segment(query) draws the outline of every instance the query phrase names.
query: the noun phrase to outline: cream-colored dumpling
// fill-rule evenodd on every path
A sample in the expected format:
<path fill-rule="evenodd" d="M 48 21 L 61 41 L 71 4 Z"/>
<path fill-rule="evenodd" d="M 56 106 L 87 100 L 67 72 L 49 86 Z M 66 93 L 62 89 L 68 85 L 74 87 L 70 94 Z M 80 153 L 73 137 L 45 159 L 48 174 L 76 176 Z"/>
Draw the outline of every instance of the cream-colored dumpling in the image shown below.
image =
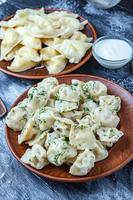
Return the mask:
<path fill-rule="evenodd" d="M 74 124 L 72 120 L 66 118 L 62 118 L 56 117 L 56 121 L 54 122 L 53 129 L 56 131 L 58 131 L 58 134 L 61 136 L 69 137 L 70 130 L 72 125 Z"/>
<path fill-rule="evenodd" d="M 36 127 L 36 123 L 34 119 L 35 118 L 30 118 L 27 122 L 22 131 L 20 135 L 18 135 L 18 144 L 22 144 L 25 140 L 26 141 L 33 139 L 34 136 L 38 133 L 39 133 L 39 130 L 37 126 Z"/>
<path fill-rule="evenodd" d="M 64 39 L 55 37 L 53 38 L 42 38 L 41 41 L 42 41 L 44 45 L 50 46 L 56 44 L 62 43 L 64 41 L 62 40 Z"/>
<path fill-rule="evenodd" d="M 46 130 L 45 132 L 41 132 L 37 133 L 35 137 L 27 142 L 27 143 L 29 146 L 33 146 L 35 144 L 40 144 L 38 145 L 44 146 L 46 138 L 46 136 L 48 132 Z"/>
<path fill-rule="evenodd" d="M 75 148 L 69 144 L 69 142 L 66 138 L 62 137 L 62 138 L 55 139 L 54 142 L 51 143 L 48 149 L 47 154 L 47 155 L 49 162 L 57 166 L 59 166 L 66 162 L 68 158 L 69 159 L 75 157 L 77 155 L 77 151 L 76 148 Z"/>
<path fill-rule="evenodd" d="M 51 128 L 53 125 L 55 120 L 55 116 L 56 117 L 60 115 L 55 111 L 55 109 L 48 107 L 43 107 L 38 110 L 36 112 L 34 116 L 37 124 L 38 124 L 40 130 L 43 131 L 44 131 Z"/>
<path fill-rule="evenodd" d="M 62 11 L 55 11 L 53 12 L 48 14 L 48 16 L 49 18 L 54 20 L 57 19 L 57 20 L 61 18 L 62 17 L 70 17 L 77 18 L 78 16 L 78 14 L 70 13 L 72 12 Z"/>
<path fill-rule="evenodd" d="M 94 118 L 97 122 L 101 123 L 102 126 L 109 127 L 117 127 L 117 124 L 118 126 L 120 120 L 118 116 L 113 113 L 107 108 L 103 108 L 99 107 L 95 109 L 94 112 Z"/>
<path fill-rule="evenodd" d="M 89 125 L 81 124 L 78 125 L 75 125 L 71 127 L 70 135 L 69 136 L 70 144 L 75 146 L 77 149 L 82 150 L 87 149 L 85 148 L 92 149 L 95 147 L 96 139 Z"/>
<path fill-rule="evenodd" d="M 51 74 L 57 74 L 63 71 L 66 65 L 67 61 L 66 57 L 62 55 L 58 55 L 54 57 L 52 57 L 48 60 L 45 62 L 44 63 L 44 64 L 46 67 L 50 75 Z"/>
<path fill-rule="evenodd" d="M 60 113 L 66 112 L 78 109 L 78 104 L 75 102 L 71 102 L 59 100 L 56 100 L 55 103 L 55 109 Z"/>
<path fill-rule="evenodd" d="M 23 36 L 22 42 L 21 42 L 24 46 L 29 47 L 34 49 L 38 49 L 36 50 L 41 49 L 42 43 L 41 45 L 41 40 L 38 38 L 36 38 L 32 36 L 28 33 L 24 33 Z"/>
<path fill-rule="evenodd" d="M 27 99 L 24 100 L 16 106 L 10 110 L 7 116 L 6 121 L 7 126 L 14 130 L 15 131 L 21 131 L 25 125 L 27 121 L 27 111 L 28 113 L 27 106 Z"/>
<path fill-rule="evenodd" d="M 53 77 L 48 77 L 50 78 L 46 78 L 42 80 L 42 81 L 37 84 L 38 89 L 39 87 L 43 87 L 45 91 L 48 91 L 46 92 L 51 93 L 54 88 L 59 84 L 57 79 Z"/>
<path fill-rule="evenodd" d="M 79 40 L 84 42 L 88 42 L 92 41 L 93 38 L 89 37 L 89 38 L 83 33 L 79 31 L 75 31 L 71 37 L 70 39 L 75 40 Z"/>
<path fill-rule="evenodd" d="M 123 132 L 118 130 L 119 129 L 113 128 L 102 128 L 97 131 L 97 135 L 98 135 L 100 140 L 102 143 L 103 144 L 109 147 L 110 147 L 120 139 L 120 137 L 124 136 L 123 135 Z"/>
<path fill-rule="evenodd" d="M 4 34 L 4 37 L 1 43 L 1 59 L 4 59 L 5 56 L 22 40 L 21 36 L 14 30 L 12 29 L 7 29 Z"/>
<path fill-rule="evenodd" d="M 58 133 L 58 131 L 53 131 L 55 132 L 49 132 L 46 137 L 45 146 L 47 150 L 52 142 L 53 143 L 55 139 L 58 139 L 60 137 Z"/>
<path fill-rule="evenodd" d="M 102 144 L 99 140 L 96 140 L 96 144 L 94 149 L 91 151 L 93 152 L 95 156 L 95 160 L 96 162 L 102 160 L 103 160 L 108 157 L 108 151 L 107 150 Z"/>
<path fill-rule="evenodd" d="M 95 98 L 95 100 L 99 100 L 97 99 L 100 95 L 101 96 L 107 95 L 107 88 L 102 82 L 98 81 L 89 81 L 85 83 L 84 84 L 83 88 L 85 95 L 86 93 L 86 96 Z"/>
<path fill-rule="evenodd" d="M 71 112 L 66 112 L 62 113 L 62 116 L 66 118 L 71 119 L 71 120 L 76 121 L 77 119 L 81 119 L 81 118 L 83 114 L 83 112 L 81 111 L 69 111 Z"/>
<path fill-rule="evenodd" d="M 28 94 L 28 109 L 31 111 L 35 111 L 39 108 L 41 108 L 41 107 L 46 105 L 48 101 L 49 97 L 49 93 L 47 92 L 46 91 L 43 87 L 38 87 L 40 88 L 36 87 L 33 87 L 29 89 Z"/>
<path fill-rule="evenodd" d="M 26 8 L 26 9 L 17 10 L 15 16 L 15 18 L 19 19 L 24 18 L 28 19 L 29 15 L 32 16 L 36 15 L 41 16 L 45 16 L 44 8 L 38 9 L 37 10 L 33 9 Z"/>
<path fill-rule="evenodd" d="M 70 63 L 78 63 L 82 58 L 85 54 L 87 50 L 91 47 L 91 44 L 76 40 L 69 40 L 68 39 L 64 40 L 61 44 L 52 45 L 51 47 L 58 51 L 59 52 L 67 58 L 68 58 Z"/>
<path fill-rule="evenodd" d="M 56 56 L 60 54 L 54 49 L 50 47 L 45 47 L 40 50 L 40 55 L 43 61 L 47 61 L 47 60 L 51 59 L 51 58 Z"/>
<path fill-rule="evenodd" d="M 0 21 L 0 26 L 3 27 L 9 28 L 13 28 L 17 26 L 24 26 L 26 24 L 26 20 L 24 19 L 19 19 L 12 17 L 14 18 L 9 19 L 11 20 L 5 21 Z"/>
<path fill-rule="evenodd" d="M 81 104 L 83 100 L 83 103 L 86 98 L 83 92 L 82 88 L 84 84 L 84 82 L 76 79 L 72 79 L 71 81 L 71 85 L 72 89 L 76 90 L 76 92 L 77 90 L 79 94 L 80 92 L 80 98 Z"/>
<path fill-rule="evenodd" d="M 105 95 L 107 96 L 103 96 L 99 97 L 99 103 L 100 107 L 104 107 L 105 109 L 105 107 L 109 108 L 112 112 L 116 113 L 119 112 L 121 105 L 121 101 L 120 97 L 112 95 Z"/>
<path fill-rule="evenodd" d="M 13 59 L 16 55 L 18 51 L 22 46 L 23 45 L 19 44 L 15 46 L 4 58 L 4 60 L 9 61 Z"/>
<path fill-rule="evenodd" d="M 81 153 L 79 154 L 77 158 L 73 164 L 70 168 L 70 169 L 69 173 L 76 176 L 82 176 L 87 175 L 90 170 L 94 167 L 95 157 L 95 156 L 92 152 L 87 149 L 86 149 Z"/>
<path fill-rule="evenodd" d="M 22 162 L 23 162 L 32 166 L 33 167 L 37 169 L 41 169 L 47 165 L 49 164 L 47 158 L 46 151 L 41 145 L 37 144 L 33 145 L 31 149 L 27 149 L 24 154 L 21 158 Z"/>
<path fill-rule="evenodd" d="M 93 112 L 97 107 L 97 105 L 93 100 L 89 99 L 87 100 L 86 101 L 86 102 L 81 105 L 81 108 L 84 112 L 84 114 L 89 114 Z"/>
<path fill-rule="evenodd" d="M 66 86 L 66 84 L 62 83 L 64 84 L 60 84 L 53 88 L 52 92 L 51 93 L 51 97 L 52 97 L 56 100 L 60 99 L 58 97 L 58 92 L 60 88 Z"/>

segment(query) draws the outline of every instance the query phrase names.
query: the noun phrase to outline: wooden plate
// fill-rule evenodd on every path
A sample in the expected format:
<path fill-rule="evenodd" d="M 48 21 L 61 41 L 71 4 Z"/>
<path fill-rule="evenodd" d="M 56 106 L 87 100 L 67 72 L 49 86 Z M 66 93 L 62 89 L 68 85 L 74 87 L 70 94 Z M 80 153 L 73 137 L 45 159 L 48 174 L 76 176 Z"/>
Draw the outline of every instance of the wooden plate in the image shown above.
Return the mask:
<path fill-rule="evenodd" d="M 120 129 L 124 132 L 124 136 L 109 150 L 109 157 L 106 159 L 102 161 L 96 163 L 95 166 L 88 175 L 87 175 L 83 177 L 79 177 L 73 176 L 68 173 L 69 171 L 69 167 L 67 166 L 56 167 L 52 165 L 49 165 L 40 170 L 35 169 L 30 166 L 23 163 L 22 164 L 31 171 L 41 176 L 54 180 L 58 181 L 71 182 L 81 182 L 95 179 L 103 177 L 109 175 L 113 173 L 124 166 L 132 159 L 133 159 L 133 99 L 131 95 L 125 90 L 119 86 L 105 79 L 98 77 L 86 75 L 76 75 L 72 74 L 74 75 L 59 76 L 58 79 L 60 83 L 65 83 L 69 84 L 71 80 L 71 79 L 75 78 L 84 81 L 94 80 L 98 80 L 102 82 L 107 86 L 109 94 L 117 95 L 121 98 L 122 102 L 122 105 L 120 113 L 120 118 L 121 120 L 119 125 Z M 24 153 L 27 147 L 25 144 L 19 145 L 17 142 L 17 137 L 19 133 L 20 132 L 15 132 L 6 126 L 6 138 L 9 148 L 15 157 L 15 158 L 21 162 L 20 158 Z M 16 105 L 22 100 L 27 97 L 27 91 L 26 91 L 19 97 L 18 97 L 12 107 Z"/>
<path fill-rule="evenodd" d="M 41 66 L 32 68 L 23 72 L 16 73 L 11 71 L 7 69 L 7 66 L 9 66 L 11 62 L 5 61 L 0 61 L 0 70 L 7 74 L 17 77 L 21 78 L 30 79 L 42 79 L 46 77 L 51 76 L 50 74 L 49 76 L 47 69 L 45 67 Z M 66 74 L 71 72 L 77 69 L 87 62 L 92 55 L 92 51 L 91 49 L 87 51 L 87 52 L 80 62 L 77 64 L 68 63 L 64 70 L 60 73 L 58 75 Z M 88 23 L 83 31 L 88 37 L 92 37 L 93 39 L 93 43 L 96 40 L 97 36 L 95 29 L 91 24 L 92 23 Z M 46 14 L 47 13 L 50 13 L 54 11 L 60 10 L 62 9 L 45 9 Z M 6 21 L 12 18 L 15 15 L 12 15 L 7 17 L 3 20 L 7 20 Z M 79 16 L 80 21 L 84 21 L 85 19 L 83 17 Z"/>

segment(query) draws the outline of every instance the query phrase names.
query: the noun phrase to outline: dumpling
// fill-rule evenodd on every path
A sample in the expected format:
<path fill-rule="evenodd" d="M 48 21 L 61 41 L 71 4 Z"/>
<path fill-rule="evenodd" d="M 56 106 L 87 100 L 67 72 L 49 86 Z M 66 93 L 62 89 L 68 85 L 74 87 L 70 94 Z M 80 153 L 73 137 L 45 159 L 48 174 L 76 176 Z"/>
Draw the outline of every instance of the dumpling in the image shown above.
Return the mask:
<path fill-rule="evenodd" d="M 19 19 L 12 17 L 14 18 L 9 19 L 11 20 L 5 21 L 0 21 L 0 26 L 2 27 L 9 28 L 13 28 L 17 26 L 24 26 L 26 23 L 25 19 Z"/>
<path fill-rule="evenodd" d="M 13 61 L 10 66 L 6 67 L 11 71 L 15 72 L 19 72 L 24 71 L 33 67 L 37 65 L 41 60 L 39 55 L 37 51 L 34 49 L 29 48 L 24 46 L 25 47 L 20 48 L 17 53 Z"/>
<path fill-rule="evenodd" d="M 93 112 L 98 106 L 93 100 L 89 99 L 85 101 L 86 102 L 81 105 L 81 109 L 83 110 L 85 115 L 92 113 L 93 113 Z"/>
<path fill-rule="evenodd" d="M 27 111 L 28 113 L 27 106 L 27 102 L 28 100 L 26 99 L 24 100 L 16 106 L 10 110 L 8 114 L 6 119 L 6 123 L 8 126 L 9 127 L 15 131 L 21 131 L 25 125 L 27 121 L 27 117 L 28 119 L 27 114 L 28 116 Z"/>
<path fill-rule="evenodd" d="M 51 58 L 56 56 L 60 54 L 54 49 L 50 47 L 44 47 L 46 48 L 42 48 L 40 51 L 40 55 L 43 61 L 47 61 L 47 60 L 51 59 Z"/>
<path fill-rule="evenodd" d="M 104 107 L 105 109 L 105 107 L 109 108 L 112 112 L 116 113 L 119 112 L 121 105 L 121 101 L 120 97 L 112 95 L 108 95 L 104 96 L 100 96 L 99 99 L 99 103 L 100 107 Z"/>
<path fill-rule="evenodd" d="M 103 108 L 99 107 L 95 109 L 94 112 L 94 118 L 97 122 L 101 123 L 102 126 L 107 127 L 117 127 L 117 124 L 118 126 L 120 120 L 118 116 L 112 113 L 108 108 Z"/>
<path fill-rule="evenodd" d="M 121 137 L 123 136 L 123 132 L 118 130 L 115 128 L 102 128 L 97 131 L 97 135 L 98 135 L 100 140 L 103 145 L 110 147 L 112 147 L 113 144 L 117 142 L 120 138 Z"/>
<path fill-rule="evenodd" d="M 58 131 L 53 131 L 55 132 L 49 132 L 46 137 L 45 146 L 47 150 L 52 142 L 53 143 L 55 139 L 58 139 L 60 137 L 58 133 Z"/>
<path fill-rule="evenodd" d="M 22 131 L 20 135 L 18 135 L 18 144 L 22 144 L 25 140 L 26 141 L 33 139 L 34 136 L 38 133 L 39 133 L 39 130 L 34 119 L 35 118 L 30 118 L 27 122 Z"/>
<path fill-rule="evenodd" d="M 57 166 L 59 166 L 66 162 L 68 158 L 69 159 L 75 157 L 77 155 L 77 151 L 76 148 L 75 148 L 69 144 L 69 142 L 67 138 L 61 137 L 62 138 L 55 139 L 54 142 L 51 143 L 48 149 L 47 154 L 47 155 L 49 162 Z"/>
<path fill-rule="evenodd" d="M 79 103 L 80 99 L 80 92 L 77 91 L 79 90 L 76 90 L 69 85 L 65 85 L 60 88 L 59 89 L 57 95 L 56 93 L 56 98 L 58 95 L 58 100 L 60 100 L 70 102 L 74 102 Z"/>
<path fill-rule="evenodd" d="M 89 125 L 81 124 L 77 125 L 73 125 L 71 128 L 70 134 L 69 136 L 70 144 L 75 146 L 78 150 L 83 150 L 87 148 L 89 149 L 93 149 L 95 147 L 96 139 Z"/>
<path fill-rule="evenodd" d="M 40 130 L 43 131 L 44 131 L 51 128 L 53 125 L 56 117 L 57 117 L 60 115 L 55 111 L 56 110 L 49 107 L 43 107 L 39 109 L 38 109 L 35 114 L 34 116 L 35 120 L 38 125 Z"/>
<path fill-rule="evenodd" d="M 66 112 L 62 113 L 63 118 L 64 117 L 72 120 L 75 121 L 78 119 L 82 119 L 81 118 L 83 114 L 83 113 L 84 112 L 80 111 L 72 110 L 74 111 Z"/>
<path fill-rule="evenodd" d="M 56 131 L 58 131 L 58 134 L 61 136 L 69 137 L 70 130 L 72 125 L 74 124 L 72 120 L 66 118 L 62 118 L 56 117 L 56 121 L 54 122 L 53 129 Z"/>
<path fill-rule="evenodd" d="M 50 75 L 51 74 L 55 74 L 59 73 L 63 71 L 66 65 L 67 61 L 66 57 L 62 55 L 56 55 L 58 56 L 53 57 L 48 60 L 44 62 L 44 64 L 46 67 Z"/>
<path fill-rule="evenodd" d="M 83 33 L 79 31 L 75 31 L 71 37 L 70 38 L 70 39 L 75 40 L 79 40 L 84 42 L 88 42 L 92 41 L 93 38 L 89 37 L 89 38 Z"/>
<path fill-rule="evenodd" d="M 79 94 L 80 92 L 80 100 L 82 104 L 82 100 L 84 103 L 85 98 L 86 98 L 83 92 L 82 88 L 84 84 L 84 82 L 76 79 L 72 79 L 71 84 L 72 85 L 70 85 L 72 89 L 78 91 Z"/>
<path fill-rule="evenodd" d="M 95 156 L 95 160 L 96 162 L 102 160 L 103 160 L 108 157 L 108 151 L 107 150 L 102 144 L 99 140 L 96 140 L 96 144 L 94 149 L 91 151 L 93 152 Z"/>
<path fill-rule="evenodd" d="M 4 34 L 4 37 L 1 43 L 1 59 L 5 59 L 4 58 L 17 44 L 19 44 L 22 39 L 21 37 L 15 30 L 11 29 L 7 29 Z"/>
<path fill-rule="evenodd" d="M 58 93 L 59 89 L 62 87 L 66 86 L 66 84 L 62 83 L 64 84 L 60 84 L 53 88 L 53 89 L 51 93 L 51 98 L 52 96 L 55 100 L 59 100 Z"/>
<path fill-rule="evenodd" d="M 50 46 L 59 52 L 67 58 L 68 58 L 70 63 L 79 63 L 79 62 L 85 54 L 87 50 L 91 47 L 91 44 L 76 40 L 67 40 L 69 39 L 64 40 L 61 44 L 57 44 Z"/>
<path fill-rule="evenodd" d="M 46 78 L 42 80 L 42 81 L 37 84 L 38 89 L 39 87 L 43 87 L 46 92 L 47 90 L 50 94 L 54 88 L 59 84 L 57 79 L 54 77 L 48 77 L 50 78 Z"/>
<path fill-rule="evenodd" d="M 31 149 L 27 149 L 23 156 L 21 157 L 21 161 L 32 166 L 33 167 L 37 169 L 41 169 L 50 163 L 48 162 L 47 158 L 46 151 L 41 145 L 37 144 L 36 144 L 34 145 L 33 145 Z"/>
<path fill-rule="evenodd" d="M 0 39 L 1 41 L 4 37 L 4 36 L 6 29 L 2 27 L 0 29 Z"/>
<path fill-rule="evenodd" d="M 44 45 L 50 46 L 56 44 L 62 43 L 64 41 L 62 40 L 64 39 L 55 37 L 53 38 L 42 38 L 41 41 L 42 41 Z"/>
<path fill-rule="evenodd" d="M 21 43 L 25 46 L 31 48 L 36 49 L 38 49 L 36 50 L 41 49 L 42 46 L 41 41 L 39 38 L 36 38 L 32 36 L 28 33 L 24 33 L 23 36 L 22 42 Z"/>
<path fill-rule="evenodd" d="M 44 146 L 46 138 L 46 135 L 49 133 L 46 131 L 44 132 L 38 132 L 35 137 L 27 142 L 27 143 L 29 146 L 33 146 L 34 144 L 38 144 L 42 146 Z"/>
<path fill-rule="evenodd" d="M 62 11 L 55 11 L 53 12 L 48 14 L 48 17 L 54 20 L 57 19 L 57 20 L 61 18 L 62 17 L 70 17 L 77 18 L 78 16 L 78 14 L 70 13 L 72 12 Z"/>
<path fill-rule="evenodd" d="M 84 150 L 84 151 L 77 156 L 77 158 L 73 164 L 70 168 L 70 169 L 69 173 L 76 176 L 82 176 L 87 175 L 90 170 L 94 167 L 95 157 L 95 156 L 92 152 L 87 149 Z"/>
<path fill-rule="evenodd" d="M 61 113 L 71 111 L 78 109 L 78 104 L 75 102 L 71 102 L 59 100 L 56 100 L 55 103 L 55 108 L 57 111 L 57 112 Z"/>
<path fill-rule="evenodd" d="M 83 87 L 84 93 L 85 93 L 87 97 L 94 98 L 96 99 L 94 100 L 98 100 L 99 96 L 102 96 L 107 95 L 107 88 L 102 82 L 98 81 L 89 81 L 85 83 L 84 83 Z"/>
<path fill-rule="evenodd" d="M 38 87 L 40 88 L 36 87 L 33 87 L 29 89 L 28 94 L 28 109 L 31 111 L 37 111 L 35 110 L 41 107 L 46 105 L 48 101 L 49 97 L 49 93 L 47 92 L 46 91 L 43 87 Z"/>
<path fill-rule="evenodd" d="M 32 15 L 45 16 L 44 8 L 39 9 L 35 10 L 37 9 L 31 9 L 27 8 L 25 9 L 17 10 L 15 16 L 15 18 L 20 19 L 20 18 L 24 18 L 28 19 L 28 16 L 30 15 L 34 16 Z"/>
<path fill-rule="evenodd" d="M 100 127 L 100 123 L 96 121 L 93 117 L 93 115 L 89 114 L 91 115 L 86 115 L 86 116 L 79 120 L 77 120 L 80 125 L 83 124 L 81 125 L 86 125 L 90 126 L 91 130 L 95 133 Z"/>
<path fill-rule="evenodd" d="M 13 59 L 16 55 L 18 51 L 22 46 L 23 45 L 19 44 L 15 46 L 4 58 L 4 60 L 9 61 Z"/>
<path fill-rule="evenodd" d="M 46 106 L 49 107 L 50 107 L 54 108 L 55 106 L 55 99 L 49 98 L 47 103 Z"/>

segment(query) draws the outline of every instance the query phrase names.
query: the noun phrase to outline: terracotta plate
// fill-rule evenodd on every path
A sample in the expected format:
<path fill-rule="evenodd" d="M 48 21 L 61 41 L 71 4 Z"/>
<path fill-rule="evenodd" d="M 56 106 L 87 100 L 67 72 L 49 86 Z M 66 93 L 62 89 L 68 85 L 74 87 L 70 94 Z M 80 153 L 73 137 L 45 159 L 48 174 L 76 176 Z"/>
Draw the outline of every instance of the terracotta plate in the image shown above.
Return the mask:
<path fill-rule="evenodd" d="M 104 83 L 108 88 L 109 95 L 110 94 L 117 95 L 121 98 L 122 102 L 122 105 L 120 113 L 120 119 L 121 119 L 119 127 L 125 134 L 124 135 L 109 151 L 109 157 L 106 159 L 102 161 L 96 163 L 95 166 L 88 175 L 87 175 L 83 177 L 79 177 L 73 176 L 69 174 L 69 167 L 67 166 L 56 167 L 52 165 L 49 165 L 45 167 L 41 170 L 37 170 L 23 163 L 22 164 L 31 171 L 41 176 L 54 180 L 58 181 L 71 182 L 81 182 L 95 179 L 103 177 L 109 175 L 113 173 L 124 166 L 132 159 L 133 159 L 133 99 L 131 95 L 125 90 L 119 86 L 109 81 L 102 78 L 86 75 L 80 75 L 76 74 L 78 75 L 73 75 L 59 76 L 58 79 L 60 83 L 70 83 L 71 79 L 75 78 L 84 81 L 94 80 L 98 80 Z M 6 126 L 6 139 L 9 147 L 15 158 L 21 162 L 20 158 L 24 153 L 27 147 L 25 144 L 19 145 L 18 145 L 17 141 L 17 137 L 19 132 L 15 132 Z M 27 91 L 26 91 L 14 102 L 13 106 L 17 105 L 20 101 L 27 97 Z"/>
<path fill-rule="evenodd" d="M 46 77 L 49 76 L 48 72 L 46 68 L 42 66 L 31 68 L 33 69 L 25 70 L 27 71 L 17 73 L 9 71 L 7 68 L 7 66 L 9 66 L 11 62 L 4 61 L 0 61 L 0 70 L 7 74 L 17 77 L 28 79 L 41 79 Z M 64 70 L 60 73 L 58 74 L 60 75 L 69 73 L 77 69 L 83 65 L 83 64 L 87 62 L 92 55 L 92 49 L 88 50 L 86 54 L 83 58 L 78 64 L 74 64 L 68 63 Z M 93 39 L 93 43 L 96 40 L 97 36 L 96 32 L 93 26 L 89 23 L 88 23 L 83 31 L 88 37 L 92 37 Z M 59 10 L 60 9 L 45 9 L 46 14 L 47 13 L 50 13 L 54 11 Z M 8 20 L 12 18 L 13 16 L 13 15 L 5 18 L 4 20 Z M 83 17 L 79 16 L 80 21 L 84 21 L 85 19 Z"/>

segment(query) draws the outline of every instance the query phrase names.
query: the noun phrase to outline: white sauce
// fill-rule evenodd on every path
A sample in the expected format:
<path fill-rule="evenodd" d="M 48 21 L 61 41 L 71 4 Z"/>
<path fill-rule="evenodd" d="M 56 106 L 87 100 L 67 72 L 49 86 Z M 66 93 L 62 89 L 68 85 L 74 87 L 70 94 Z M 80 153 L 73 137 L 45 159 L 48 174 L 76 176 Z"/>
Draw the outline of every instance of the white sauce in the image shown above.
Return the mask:
<path fill-rule="evenodd" d="M 126 41 L 118 39 L 105 39 L 100 41 L 95 44 L 94 49 L 97 55 L 102 58 L 109 60 L 118 60 L 131 58 L 133 52 L 131 51 L 133 51 L 131 46 Z"/>

